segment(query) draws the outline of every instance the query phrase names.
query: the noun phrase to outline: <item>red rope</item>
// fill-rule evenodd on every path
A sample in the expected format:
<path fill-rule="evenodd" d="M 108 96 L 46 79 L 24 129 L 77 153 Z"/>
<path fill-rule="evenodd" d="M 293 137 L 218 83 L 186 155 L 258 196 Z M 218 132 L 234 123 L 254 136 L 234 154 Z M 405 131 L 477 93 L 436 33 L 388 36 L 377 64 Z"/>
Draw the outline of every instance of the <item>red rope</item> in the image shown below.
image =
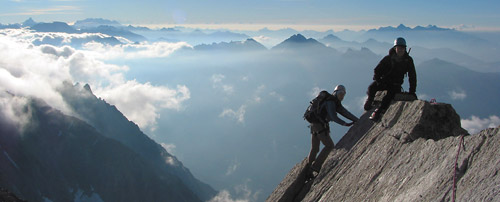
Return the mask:
<path fill-rule="evenodd" d="M 461 147 L 461 146 L 463 143 L 464 136 L 462 135 L 460 138 L 459 148 L 458 149 L 456 157 L 454 170 L 453 183 L 453 189 L 452 202 L 455 202 L 456 190 L 456 180 L 457 172 L 458 158 L 460 153 Z"/>

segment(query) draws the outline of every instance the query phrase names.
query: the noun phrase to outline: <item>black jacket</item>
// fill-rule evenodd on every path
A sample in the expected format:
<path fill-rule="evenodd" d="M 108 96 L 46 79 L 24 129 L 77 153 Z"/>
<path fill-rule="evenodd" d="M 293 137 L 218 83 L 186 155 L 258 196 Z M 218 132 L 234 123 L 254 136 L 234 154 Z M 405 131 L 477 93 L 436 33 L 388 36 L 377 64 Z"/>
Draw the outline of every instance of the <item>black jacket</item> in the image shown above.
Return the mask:
<path fill-rule="evenodd" d="M 389 55 L 385 56 L 374 69 L 374 75 L 373 79 L 378 82 L 381 83 L 393 85 L 402 85 L 404 81 L 404 77 L 407 72 L 408 74 L 410 87 L 409 90 L 410 93 L 415 93 L 416 91 L 417 81 L 415 68 L 414 63 L 412 57 L 405 53 L 402 58 L 398 58 L 393 47 L 389 51 Z"/>

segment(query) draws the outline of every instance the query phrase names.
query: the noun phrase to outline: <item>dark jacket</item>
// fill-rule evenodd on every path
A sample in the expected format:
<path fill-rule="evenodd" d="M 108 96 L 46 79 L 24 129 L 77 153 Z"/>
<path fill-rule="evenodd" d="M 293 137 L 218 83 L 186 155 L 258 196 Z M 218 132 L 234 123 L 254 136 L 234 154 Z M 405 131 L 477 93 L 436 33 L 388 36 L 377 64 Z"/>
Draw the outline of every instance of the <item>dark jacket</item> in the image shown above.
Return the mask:
<path fill-rule="evenodd" d="M 338 98 L 334 96 L 332 96 L 332 98 L 323 103 L 322 108 L 326 108 L 327 118 L 326 118 L 328 122 L 333 121 L 341 125 L 345 125 L 347 123 L 341 119 L 337 116 L 337 113 L 339 113 L 343 116 L 355 122 L 359 120 L 358 118 L 351 113 L 346 109 L 343 106 Z"/>
<path fill-rule="evenodd" d="M 406 52 L 403 57 L 399 58 L 395 51 L 393 47 L 389 51 L 389 55 L 385 56 L 374 69 L 374 75 L 373 79 L 380 83 L 392 85 L 402 85 L 404 81 L 404 77 L 406 73 L 408 73 L 409 81 L 409 93 L 415 93 L 416 91 L 417 81 L 415 68 L 413 60 L 411 56 Z"/>

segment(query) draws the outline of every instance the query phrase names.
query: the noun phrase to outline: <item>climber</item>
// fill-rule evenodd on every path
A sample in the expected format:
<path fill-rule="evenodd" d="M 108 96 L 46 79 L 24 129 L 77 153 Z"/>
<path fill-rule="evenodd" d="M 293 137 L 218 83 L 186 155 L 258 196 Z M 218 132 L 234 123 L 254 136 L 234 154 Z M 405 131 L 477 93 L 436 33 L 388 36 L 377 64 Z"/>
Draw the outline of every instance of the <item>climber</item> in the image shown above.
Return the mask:
<path fill-rule="evenodd" d="M 334 144 L 330 136 L 329 122 L 333 121 L 339 124 L 347 127 L 351 126 L 358 121 L 358 118 L 352 114 L 346 109 L 342 105 L 341 103 L 344 98 L 346 94 L 346 88 L 342 85 L 337 85 L 334 90 L 332 94 L 328 94 L 328 96 L 324 102 L 319 107 L 320 111 L 324 112 L 324 117 L 322 123 L 311 122 L 310 127 L 312 136 L 311 143 L 311 149 L 308 158 L 308 178 L 314 178 L 314 172 L 318 173 L 321 168 L 323 163 L 329 155 L 330 151 L 334 148 Z M 338 117 L 336 113 L 339 113 L 353 122 L 347 123 Z M 322 142 L 325 146 L 320 153 L 316 159 L 316 156 L 320 147 L 320 142 Z"/>
<path fill-rule="evenodd" d="M 373 83 L 369 85 L 367 93 L 368 97 L 364 105 L 364 109 L 368 111 L 372 109 L 372 105 L 376 92 L 379 91 L 387 90 L 387 94 L 382 100 L 380 107 L 378 108 L 371 114 L 370 119 L 374 121 L 378 121 L 382 115 L 387 109 L 397 93 L 401 92 L 401 86 L 403 83 L 405 74 L 408 74 L 409 80 L 409 93 L 416 97 L 416 89 L 417 81 L 414 63 L 412 58 L 406 50 L 406 42 L 404 38 L 400 37 L 394 41 L 394 46 L 389 51 L 389 55 L 385 56 L 374 69 Z"/>

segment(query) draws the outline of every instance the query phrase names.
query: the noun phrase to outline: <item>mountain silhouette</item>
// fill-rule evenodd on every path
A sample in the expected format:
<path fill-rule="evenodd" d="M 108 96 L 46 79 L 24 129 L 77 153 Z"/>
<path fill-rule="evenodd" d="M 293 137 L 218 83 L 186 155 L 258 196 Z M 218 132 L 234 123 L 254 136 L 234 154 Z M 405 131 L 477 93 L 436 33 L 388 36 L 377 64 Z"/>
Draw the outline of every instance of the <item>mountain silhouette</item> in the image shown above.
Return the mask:
<path fill-rule="evenodd" d="M 130 148 L 146 161 L 158 169 L 158 172 L 165 174 L 177 176 L 184 184 L 202 200 L 209 200 L 215 195 L 216 191 L 208 185 L 196 179 L 186 167 L 175 157 L 168 153 L 165 149 L 142 132 L 136 124 L 130 121 L 115 107 L 96 97 L 92 92 L 89 85 L 80 86 L 79 84 L 72 85 L 66 82 L 60 91 L 64 99 L 77 114 L 95 128 L 106 137 L 117 141 Z"/>
<path fill-rule="evenodd" d="M 88 19 L 80 20 L 76 21 L 73 26 L 80 29 L 85 28 L 93 28 L 98 27 L 103 25 L 110 26 L 119 27 L 124 26 L 117 21 L 113 20 L 109 20 L 101 18 L 86 18 Z"/>
<path fill-rule="evenodd" d="M 337 144 L 315 179 L 306 183 L 304 169 L 307 159 L 299 163 L 291 170 L 266 201 L 451 201 L 453 194 L 452 187 L 456 185 L 456 195 L 457 201 L 489 201 L 500 197 L 500 192 L 496 191 L 496 187 L 500 182 L 500 178 L 494 177 L 500 170 L 499 158 L 500 134 L 500 127 L 485 130 L 478 134 L 470 136 L 460 125 L 460 118 L 451 105 L 442 103 L 430 103 L 425 101 L 418 100 L 414 101 L 398 101 L 393 103 L 385 114 L 380 122 L 375 123 L 368 119 L 370 112 L 365 113 L 361 118 L 344 136 Z M 454 163 L 457 159 L 456 172 Z"/>
<path fill-rule="evenodd" d="M 425 27 L 418 26 L 414 28 L 410 28 L 400 24 L 398 27 L 384 27 L 369 30 L 362 35 L 358 40 L 366 40 L 373 38 L 379 41 L 387 42 L 392 44 L 396 37 L 402 36 L 406 39 L 408 47 L 419 46 L 429 48 L 449 48 L 453 50 L 461 52 L 487 62 L 498 62 L 498 55 L 500 55 L 499 44 L 482 38 L 477 37 L 469 33 L 463 32 L 453 29 L 442 28 L 432 25 Z"/>
<path fill-rule="evenodd" d="M 279 54 L 283 54 L 302 55 L 302 57 L 309 57 L 307 56 L 317 57 L 321 55 L 328 55 L 333 58 L 333 57 L 337 57 L 341 55 L 341 53 L 335 49 L 328 47 L 316 40 L 312 38 L 305 38 L 302 34 L 293 35 L 279 44 L 271 48 L 272 51 Z"/>
<path fill-rule="evenodd" d="M 36 99 L 29 99 L 26 106 L 27 123 L 22 130 L 2 116 L 0 120 L 0 148 L 2 155 L 0 155 L 0 186 L 12 191 L 17 197 L 31 201 L 79 201 L 83 200 L 96 201 L 202 201 L 180 178 L 183 177 L 168 172 L 142 157 L 139 153 L 116 140 L 106 137 L 92 126 L 77 118 L 65 115 L 59 111 L 49 106 L 43 101 Z"/>
<path fill-rule="evenodd" d="M 242 42 L 241 41 L 229 42 L 214 43 L 209 45 L 205 44 L 198 45 L 194 47 L 195 50 L 214 51 L 257 51 L 266 50 L 268 49 L 261 44 L 253 39 L 250 38 Z"/>
<path fill-rule="evenodd" d="M 429 25 L 425 27 L 421 26 L 417 26 L 413 28 L 408 27 L 403 24 L 401 24 L 396 27 L 391 26 L 376 28 L 378 29 L 371 29 L 367 31 L 370 32 L 375 32 L 380 31 L 384 32 L 386 31 L 390 32 L 395 31 L 446 31 L 451 30 L 453 29 L 443 28 L 438 27 L 435 25 Z"/>
<path fill-rule="evenodd" d="M 25 27 L 31 27 L 37 24 L 37 22 L 35 22 L 31 17 L 29 18 L 22 23 L 22 26 Z"/>
<path fill-rule="evenodd" d="M 67 23 L 63 22 L 54 22 L 50 23 L 40 23 L 33 25 L 30 29 L 40 32 L 54 32 L 73 33 L 81 33 L 81 32 L 70 26 Z"/>
<path fill-rule="evenodd" d="M 140 42 L 148 40 L 143 36 L 138 34 L 134 33 L 125 29 L 126 28 L 118 28 L 113 26 L 105 25 L 100 25 L 97 27 L 90 27 L 81 29 L 82 32 L 93 33 L 101 33 L 106 34 L 112 36 L 119 36 L 128 39 L 133 42 Z"/>
<path fill-rule="evenodd" d="M 296 48 L 301 46 L 316 47 L 326 47 L 325 45 L 321 43 L 314 39 L 310 38 L 308 39 L 304 37 L 304 36 L 300 34 L 295 34 L 297 35 L 292 35 L 292 36 L 285 40 L 281 43 L 272 48 L 273 49 L 279 49 Z"/>

